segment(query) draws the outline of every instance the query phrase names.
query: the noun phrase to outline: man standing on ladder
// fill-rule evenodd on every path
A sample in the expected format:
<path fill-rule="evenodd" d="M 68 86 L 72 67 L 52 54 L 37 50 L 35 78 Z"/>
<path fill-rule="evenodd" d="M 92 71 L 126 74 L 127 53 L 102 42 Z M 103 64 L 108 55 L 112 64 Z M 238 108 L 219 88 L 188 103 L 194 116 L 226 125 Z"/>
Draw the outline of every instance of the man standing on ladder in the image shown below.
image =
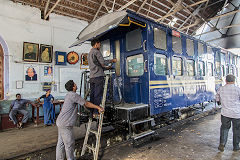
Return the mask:
<path fill-rule="evenodd" d="M 91 44 L 92 48 L 88 55 L 88 62 L 90 70 L 90 102 L 96 105 L 100 105 L 103 93 L 104 79 L 105 74 L 104 73 L 104 69 L 111 69 L 112 67 L 107 64 L 116 63 L 117 60 L 116 59 L 108 60 L 104 60 L 104 59 L 100 51 L 101 44 L 99 40 L 97 39 L 95 39 L 91 41 Z M 97 110 L 91 109 L 91 117 L 96 117 L 97 115 Z"/>

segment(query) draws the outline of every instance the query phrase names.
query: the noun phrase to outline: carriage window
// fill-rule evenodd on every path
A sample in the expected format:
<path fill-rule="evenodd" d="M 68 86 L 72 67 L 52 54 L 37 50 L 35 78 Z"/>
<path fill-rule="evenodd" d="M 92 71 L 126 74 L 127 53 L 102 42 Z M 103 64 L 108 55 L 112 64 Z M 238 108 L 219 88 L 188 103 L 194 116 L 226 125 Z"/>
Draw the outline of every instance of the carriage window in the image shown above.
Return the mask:
<path fill-rule="evenodd" d="M 121 41 L 117 40 L 115 42 L 115 52 L 117 61 L 115 67 L 116 75 L 119 76 L 120 76 L 120 67 L 121 69 L 120 64 L 120 60 L 121 62 L 120 57 L 120 42 Z"/>
<path fill-rule="evenodd" d="M 227 75 L 230 74 L 230 68 L 231 67 L 227 66 L 227 73 L 226 71 Z"/>
<path fill-rule="evenodd" d="M 202 55 L 204 53 L 204 49 L 203 44 L 199 42 L 198 45 L 198 55 Z"/>
<path fill-rule="evenodd" d="M 126 65 L 127 75 L 130 77 L 139 76 L 143 75 L 144 71 L 144 64 L 143 59 L 144 59 L 142 54 L 138 54 L 140 55 L 136 55 L 128 57 L 127 57 L 126 61 Z"/>
<path fill-rule="evenodd" d="M 225 76 L 226 74 L 225 67 L 226 66 L 222 65 L 222 76 Z"/>
<path fill-rule="evenodd" d="M 190 39 L 187 39 L 186 42 L 187 50 L 187 54 L 190 56 L 194 56 L 194 41 Z"/>
<path fill-rule="evenodd" d="M 235 75 L 234 68 L 235 67 L 231 67 L 230 70 L 230 74 Z"/>
<path fill-rule="evenodd" d="M 208 76 L 213 76 L 213 64 L 209 62 L 208 63 L 207 67 L 208 71 Z"/>
<path fill-rule="evenodd" d="M 220 63 L 221 62 L 215 61 L 215 70 L 216 68 L 215 72 L 216 70 L 216 75 L 220 75 L 221 73 L 221 67 Z"/>
<path fill-rule="evenodd" d="M 154 28 L 154 46 L 157 48 L 165 50 L 167 49 L 167 43 L 166 39 L 167 41 L 166 35 L 166 31 L 156 28 Z"/>
<path fill-rule="evenodd" d="M 236 57 L 234 55 L 232 59 L 232 64 L 236 65 L 234 64 L 236 64 L 236 59 L 235 61 Z"/>
<path fill-rule="evenodd" d="M 190 76 L 195 76 L 195 64 L 193 60 L 187 60 L 187 64 L 186 62 L 187 66 L 186 71 L 187 71 L 187 75 Z"/>
<path fill-rule="evenodd" d="M 199 61 L 198 66 L 198 75 L 201 76 L 205 76 L 205 65 L 203 61 Z"/>
<path fill-rule="evenodd" d="M 109 57 L 111 56 L 110 47 L 110 40 L 109 39 L 101 42 L 101 46 L 100 50 L 104 58 Z"/>
<path fill-rule="evenodd" d="M 226 60 L 229 65 L 230 62 L 230 54 L 227 54 L 226 56 Z"/>
<path fill-rule="evenodd" d="M 207 46 L 207 52 L 208 54 L 212 54 L 212 48 L 209 46 Z"/>
<path fill-rule="evenodd" d="M 226 54 L 221 52 L 220 57 L 222 63 L 226 63 Z"/>
<path fill-rule="evenodd" d="M 134 30 L 130 32 L 129 31 L 126 35 L 126 50 L 128 51 L 135 50 L 141 48 L 142 37 L 142 33 L 141 29 L 138 29 Z"/>
<path fill-rule="evenodd" d="M 157 54 L 155 52 L 154 57 L 154 71 L 156 75 L 167 75 L 167 59 L 165 55 Z"/>
<path fill-rule="evenodd" d="M 182 74 L 182 59 L 177 57 L 173 57 L 172 62 L 172 72 L 174 76 L 181 76 Z"/>
<path fill-rule="evenodd" d="M 182 47 L 181 38 L 173 36 L 172 37 L 172 50 L 176 53 L 177 53 L 181 54 L 182 52 Z"/>

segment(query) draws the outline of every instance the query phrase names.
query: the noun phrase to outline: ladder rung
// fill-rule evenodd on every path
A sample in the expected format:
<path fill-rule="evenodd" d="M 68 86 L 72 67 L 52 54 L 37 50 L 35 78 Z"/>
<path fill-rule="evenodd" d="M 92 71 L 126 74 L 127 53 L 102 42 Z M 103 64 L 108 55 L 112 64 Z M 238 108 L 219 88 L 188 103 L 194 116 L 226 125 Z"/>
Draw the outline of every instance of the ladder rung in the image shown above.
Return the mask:
<path fill-rule="evenodd" d="M 91 147 L 90 145 L 86 144 L 86 147 L 95 152 L 95 148 Z"/>
<path fill-rule="evenodd" d="M 98 133 L 99 132 L 92 130 L 88 130 L 92 133 L 93 133 L 97 135 Z"/>

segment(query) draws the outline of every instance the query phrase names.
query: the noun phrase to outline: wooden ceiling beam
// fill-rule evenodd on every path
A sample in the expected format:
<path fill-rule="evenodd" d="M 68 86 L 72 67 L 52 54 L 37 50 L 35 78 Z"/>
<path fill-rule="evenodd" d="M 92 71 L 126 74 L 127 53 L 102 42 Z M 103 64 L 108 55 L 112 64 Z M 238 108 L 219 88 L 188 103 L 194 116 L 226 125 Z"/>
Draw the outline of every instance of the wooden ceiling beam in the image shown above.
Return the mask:
<path fill-rule="evenodd" d="M 236 24 L 227 26 L 217 29 L 216 29 L 209 31 L 199 34 L 194 35 L 194 36 L 198 36 L 202 35 L 213 32 L 219 30 L 231 28 L 238 27 L 240 27 L 240 24 Z"/>
<path fill-rule="evenodd" d="M 57 0 L 57 1 L 49 11 L 44 17 L 45 21 L 47 18 L 54 9 L 58 4 L 61 0 Z"/>
<path fill-rule="evenodd" d="M 226 16 L 238 13 L 239 11 L 240 13 L 240 10 L 236 10 L 234 11 L 228 12 L 224 14 L 213 17 L 208 19 L 208 21 L 210 21 L 214 19 L 220 18 Z"/>
<path fill-rule="evenodd" d="M 44 11 L 44 17 L 45 17 L 49 6 L 50 0 L 48 0 L 46 3 Z"/>
<path fill-rule="evenodd" d="M 144 0 L 140 7 L 139 8 L 137 12 L 138 14 L 140 11 L 146 3 L 147 1 L 148 0 Z"/>
<path fill-rule="evenodd" d="M 188 6 L 191 7 L 198 5 L 207 1 L 209 0 L 202 0 L 193 4 L 192 4 Z"/>
<path fill-rule="evenodd" d="M 105 2 L 105 0 L 102 0 L 102 1 L 94 17 L 92 21 L 94 21 L 98 15 L 98 14 Z"/>
<path fill-rule="evenodd" d="M 177 2 L 170 10 L 166 15 L 156 20 L 156 22 L 162 21 L 163 20 L 168 17 L 173 15 L 177 12 L 178 12 L 183 9 L 181 2 L 182 4 L 182 0 L 178 0 Z"/>
<path fill-rule="evenodd" d="M 59 14 L 70 17 L 75 18 L 86 21 L 90 22 L 89 21 L 89 20 L 83 17 L 70 14 L 69 14 L 65 12 L 60 11 L 56 9 L 52 12 Z M 46 7 L 43 7 L 34 3 L 27 2 L 23 0 L 14 0 L 17 2 L 26 4 L 37 8 L 41 10 L 42 10 Z"/>
<path fill-rule="evenodd" d="M 126 8 L 135 2 L 137 0 L 132 0 L 130 1 L 123 6 L 116 11 L 120 11 Z"/>

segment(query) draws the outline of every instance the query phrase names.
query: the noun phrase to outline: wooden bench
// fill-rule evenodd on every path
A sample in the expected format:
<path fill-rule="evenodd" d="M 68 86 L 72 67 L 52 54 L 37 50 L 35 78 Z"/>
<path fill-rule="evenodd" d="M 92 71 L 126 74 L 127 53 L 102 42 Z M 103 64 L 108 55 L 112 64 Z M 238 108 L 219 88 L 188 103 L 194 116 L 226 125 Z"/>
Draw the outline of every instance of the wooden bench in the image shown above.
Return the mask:
<path fill-rule="evenodd" d="M 37 126 L 40 122 L 39 116 L 40 118 L 39 113 L 39 108 L 44 106 L 43 105 L 42 103 L 38 103 L 35 108 L 33 105 L 32 108 L 32 119 L 33 121 Z M 54 113 L 55 111 L 55 107 L 58 106 L 60 107 L 60 111 L 61 111 L 62 105 L 64 102 L 64 100 L 55 100 L 54 102 L 53 100 Z M 36 117 L 35 114 L 35 109 L 37 110 L 36 113 Z"/>

